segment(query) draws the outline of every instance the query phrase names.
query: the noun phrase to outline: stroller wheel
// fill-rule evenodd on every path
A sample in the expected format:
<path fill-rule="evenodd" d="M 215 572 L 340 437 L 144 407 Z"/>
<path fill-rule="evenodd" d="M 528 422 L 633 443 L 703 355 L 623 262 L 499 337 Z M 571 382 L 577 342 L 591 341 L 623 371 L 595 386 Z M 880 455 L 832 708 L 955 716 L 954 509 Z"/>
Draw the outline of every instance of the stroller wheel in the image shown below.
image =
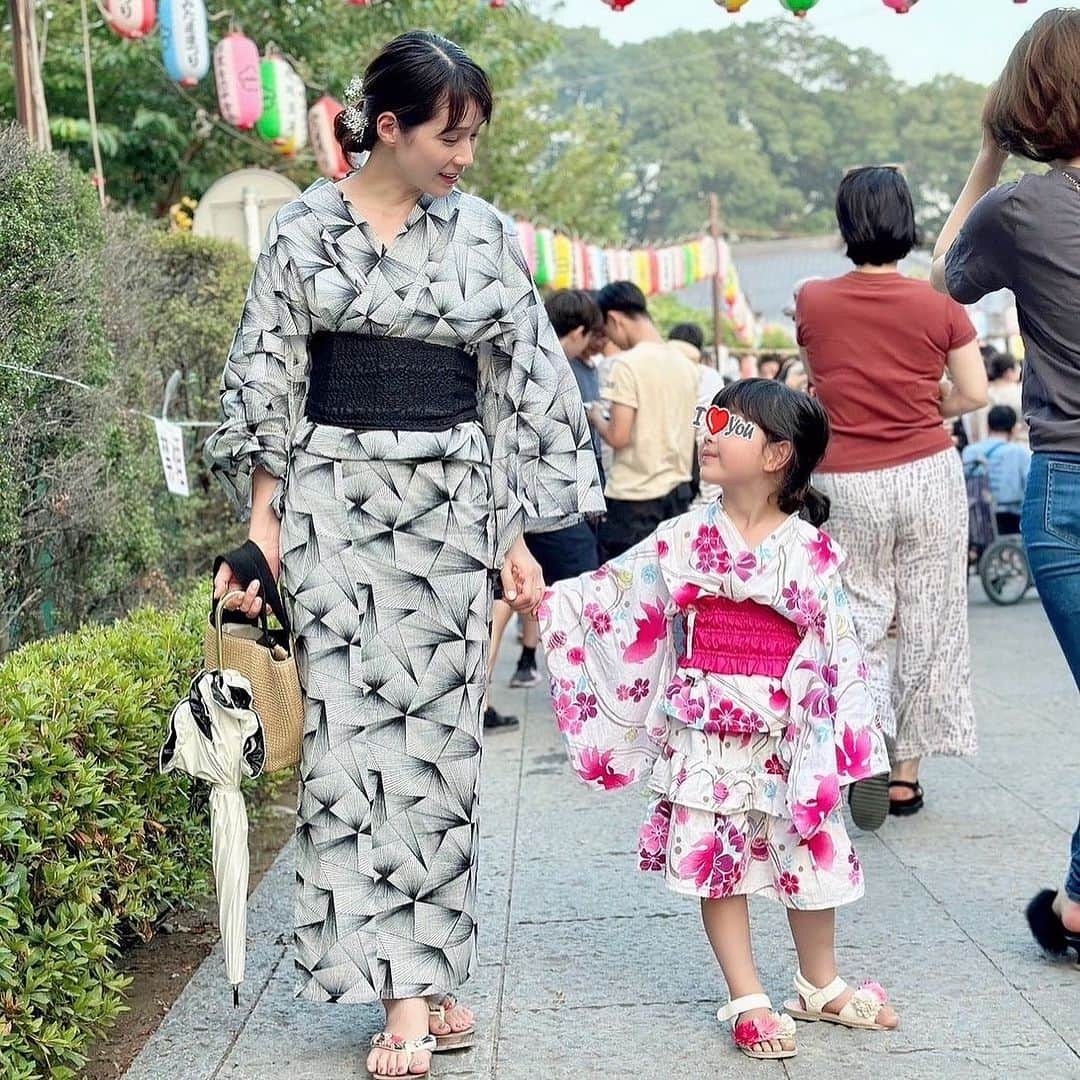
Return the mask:
<path fill-rule="evenodd" d="M 995 604 L 1006 606 L 1017 603 L 1023 598 L 1031 584 L 1030 570 L 1022 543 L 1017 537 L 1003 537 L 994 541 L 983 554 L 979 563 L 979 576 L 988 597 Z"/>

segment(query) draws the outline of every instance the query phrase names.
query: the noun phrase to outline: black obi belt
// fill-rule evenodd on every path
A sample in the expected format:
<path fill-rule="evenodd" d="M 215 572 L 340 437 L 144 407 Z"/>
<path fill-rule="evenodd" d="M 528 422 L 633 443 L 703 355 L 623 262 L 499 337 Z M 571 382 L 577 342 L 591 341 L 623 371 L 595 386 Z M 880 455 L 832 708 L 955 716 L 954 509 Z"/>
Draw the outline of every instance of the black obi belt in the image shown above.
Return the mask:
<path fill-rule="evenodd" d="M 377 430 L 440 431 L 461 423 L 478 420 L 476 359 L 464 350 L 406 338 L 373 336 L 350 333 L 318 332 L 309 341 L 311 364 L 306 409 L 307 417 L 314 423 L 365 431 Z"/>

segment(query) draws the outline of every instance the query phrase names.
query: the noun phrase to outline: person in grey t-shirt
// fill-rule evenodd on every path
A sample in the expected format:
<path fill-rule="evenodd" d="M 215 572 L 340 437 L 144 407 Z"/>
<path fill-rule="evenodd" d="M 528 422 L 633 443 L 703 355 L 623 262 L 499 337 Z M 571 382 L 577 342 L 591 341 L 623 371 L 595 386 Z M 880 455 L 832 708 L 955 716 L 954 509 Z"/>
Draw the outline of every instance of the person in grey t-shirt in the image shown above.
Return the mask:
<path fill-rule="evenodd" d="M 964 304 L 1005 287 L 1014 291 L 1025 348 L 1023 399 L 1033 456 L 1020 525 L 1040 598 L 1075 679 L 1080 684 L 1080 126 L 1080 8 L 1060 8 L 1045 13 L 1018 42 L 999 80 L 990 89 L 984 113 L 984 142 L 968 180 L 935 246 L 932 282 Z M 1080 959 L 1080 825 L 1072 838 L 1071 863 L 1063 891 L 1044 889 L 1029 904 L 1027 914 L 1032 933 L 1044 948 L 1060 955 L 1073 948 Z M 1049 171 L 995 187 L 1010 153 L 1050 165 Z M 1075 716 L 1061 734 L 1075 744 Z"/>

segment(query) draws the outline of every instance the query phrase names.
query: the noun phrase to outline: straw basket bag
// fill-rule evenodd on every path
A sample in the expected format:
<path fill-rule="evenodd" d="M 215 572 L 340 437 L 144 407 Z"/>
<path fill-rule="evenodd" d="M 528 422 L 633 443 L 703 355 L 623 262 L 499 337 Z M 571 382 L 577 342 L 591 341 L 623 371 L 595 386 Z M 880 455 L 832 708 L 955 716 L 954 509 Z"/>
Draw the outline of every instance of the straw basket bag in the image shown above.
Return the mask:
<path fill-rule="evenodd" d="M 264 773 L 294 767 L 300 762 L 303 733 L 304 704 L 293 649 L 290 621 L 266 559 L 256 544 L 250 540 L 240 548 L 215 560 L 214 576 L 223 563 L 228 563 L 237 579 L 246 584 L 258 579 L 264 602 L 257 622 L 251 622 L 234 612 L 227 611 L 225 605 L 235 592 L 213 603 L 203 643 L 206 670 L 234 670 L 246 677 L 254 690 L 254 709 L 262 723 L 266 750 Z M 266 611 L 269 606 L 281 625 L 281 630 L 269 628 Z"/>

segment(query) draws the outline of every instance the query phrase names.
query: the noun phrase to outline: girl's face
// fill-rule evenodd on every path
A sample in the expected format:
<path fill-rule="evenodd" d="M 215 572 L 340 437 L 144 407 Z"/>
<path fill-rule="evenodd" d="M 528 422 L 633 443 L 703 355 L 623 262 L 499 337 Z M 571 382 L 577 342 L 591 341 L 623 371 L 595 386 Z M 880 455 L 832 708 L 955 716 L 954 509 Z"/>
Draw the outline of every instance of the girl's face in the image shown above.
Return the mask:
<path fill-rule="evenodd" d="M 449 107 L 444 103 L 432 119 L 407 131 L 403 131 L 392 113 L 384 113 L 378 118 L 380 140 L 392 150 L 397 166 L 410 186 L 435 197 L 446 196 L 455 188 L 462 175 L 473 163 L 476 144 L 485 119 L 475 105 L 471 104 L 457 127 L 448 130 Z"/>
<path fill-rule="evenodd" d="M 762 482 L 770 477 L 777 481 L 790 455 L 790 443 L 769 441 L 764 431 L 756 424 L 735 412 L 714 406 L 699 413 L 705 435 L 700 451 L 700 471 L 702 481 L 732 488 L 745 488 Z"/>

